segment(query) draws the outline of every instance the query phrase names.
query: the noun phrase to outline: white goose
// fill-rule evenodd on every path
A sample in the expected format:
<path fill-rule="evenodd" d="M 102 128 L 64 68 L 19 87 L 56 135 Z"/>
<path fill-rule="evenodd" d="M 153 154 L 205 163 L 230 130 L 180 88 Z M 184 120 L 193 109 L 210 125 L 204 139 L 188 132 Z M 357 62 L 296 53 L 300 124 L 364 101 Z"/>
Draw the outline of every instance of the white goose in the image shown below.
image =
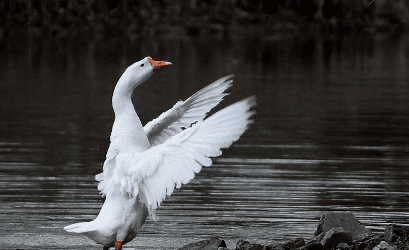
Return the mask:
<path fill-rule="evenodd" d="M 122 249 L 122 245 L 136 237 L 148 214 L 156 221 L 155 210 L 166 197 L 172 194 L 173 190 L 190 181 L 201 170 L 202 166 L 209 166 L 213 163 L 210 157 L 216 157 L 222 154 L 220 148 L 226 148 L 239 138 L 253 121 L 249 118 L 256 112 L 249 110 L 256 105 L 254 96 L 244 99 L 221 110 L 204 120 L 207 113 L 222 100 L 225 95 L 224 91 L 231 86 L 233 75 L 226 76 L 216 81 L 194 94 L 185 101 L 179 101 L 169 110 L 143 127 L 136 113 L 130 97 L 134 89 L 149 78 L 158 69 L 171 64 L 171 62 L 157 61 L 148 57 L 128 67 L 120 78 L 113 92 L 112 103 L 115 115 L 111 136 L 111 141 L 103 168 L 103 173 L 97 175 L 95 180 L 99 181 L 98 189 L 107 197 L 97 218 L 90 222 L 77 223 L 64 227 L 65 231 L 83 234 L 98 243 L 104 245 L 103 249 L 107 250 L 115 245 L 115 249 Z"/>

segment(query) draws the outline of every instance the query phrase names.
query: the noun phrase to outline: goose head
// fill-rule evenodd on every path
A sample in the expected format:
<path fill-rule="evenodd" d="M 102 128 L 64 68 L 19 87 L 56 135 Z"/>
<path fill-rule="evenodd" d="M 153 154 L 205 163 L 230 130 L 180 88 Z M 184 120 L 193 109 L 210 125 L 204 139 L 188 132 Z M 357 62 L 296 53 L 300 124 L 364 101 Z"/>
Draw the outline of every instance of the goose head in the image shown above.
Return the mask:
<path fill-rule="evenodd" d="M 149 57 L 145 57 L 145 58 L 129 66 L 122 75 L 119 80 L 115 88 L 114 93 L 114 98 L 116 94 L 121 97 L 130 97 L 134 89 L 141 84 L 150 78 L 154 72 L 164 67 L 173 64 L 170 62 L 160 61 L 156 61 Z"/>

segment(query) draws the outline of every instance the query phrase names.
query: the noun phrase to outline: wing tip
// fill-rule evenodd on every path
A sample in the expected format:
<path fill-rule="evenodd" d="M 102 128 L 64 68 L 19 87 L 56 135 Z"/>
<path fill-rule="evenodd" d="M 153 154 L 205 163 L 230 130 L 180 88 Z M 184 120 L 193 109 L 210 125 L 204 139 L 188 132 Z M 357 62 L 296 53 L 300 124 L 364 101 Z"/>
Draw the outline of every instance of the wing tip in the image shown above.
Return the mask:
<path fill-rule="evenodd" d="M 230 79 L 235 77 L 235 75 L 234 74 L 230 74 L 226 76 L 223 78 Z"/>
<path fill-rule="evenodd" d="M 252 107 L 256 105 L 257 103 L 257 99 L 256 95 L 251 95 L 253 96 L 250 96 L 244 99 L 243 100 L 247 101 L 250 105 Z"/>
<path fill-rule="evenodd" d="M 245 105 L 245 110 L 246 110 L 252 114 L 252 115 L 256 114 L 256 111 L 254 110 L 250 110 L 253 108 L 256 106 L 257 106 L 257 97 L 254 95 L 247 97 L 231 105 Z"/>

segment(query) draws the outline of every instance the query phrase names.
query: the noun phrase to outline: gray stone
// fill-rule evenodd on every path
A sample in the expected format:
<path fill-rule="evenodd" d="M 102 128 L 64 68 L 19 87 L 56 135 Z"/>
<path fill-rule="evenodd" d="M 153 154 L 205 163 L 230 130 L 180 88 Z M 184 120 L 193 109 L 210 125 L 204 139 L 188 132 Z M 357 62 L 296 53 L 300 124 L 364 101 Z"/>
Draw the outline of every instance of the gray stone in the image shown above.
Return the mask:
<path fill-rule="evenodd" d="M 317 230 L 314 234 L 316 236 L 324 232 L 328 232 L 330 230 L 335 227 L 342 227 L 347 231 L 351 233 L 353 240 L 361 240 L 371 235 L 370 229 L 365 228 L 365 226 L 360 223 L 351 212 L 328 212 L 321 216 L 319 224 Z"/>
<path fill-rule="evenodd" d="M 397 247 L 397 249 L 409 249 L 409 226 L 398 225 L 394 224 L 390 224 L 386 226 L 384 235 L 384 239 L 389 243 L 393 243 L 392 245 Z"/>
<path fill-rule="evenodd" d="M 251 243 L 247 241 L 241 240 L 239 240 L 236 244 L 236 249 L 234 250 L 269 250 L 269 248 L 265 246 L 259 244 Z"/>
<path fill-rule="evenodd" d="M 385 240 L 389 242 L 394 242 L 398 240 L 399 239 L 409 239 L 409 227 L 407 226 L 398 225 L 394 224 L 390 224 L 386 226 L 385 231 Z"/>
<path fill-rule="evenodd" d="M 301 247 L 305 245 L 305 243 L 304 239 L 300 238 L 298 238 L 294 240 L 291 240 L 283 244 L 282 243 L 282 247 L 286 250 L 293 250 Z"/>
<path fill-rule="evenodd" d="M 287 250 L 283 248 L 282 244 L 277 244 L 275 245 L 270 245 L 266 247 L 266 250 Z"/>
<path fill-rule="evenodd" d="M 348 250 L 372 250 L 375 246 L 379 244 L 383 238 L 383 236 L 379 235 L 360 241 L 354 241 L 352 245 L 349 248 L 348 246 Z"/>
<path fill-rule="evenodd" d="M 221 247 L 227 247 L 224 240 L 220 240 L 216 238 L 212 238 L 210 239 L 188 244 L 182 247 L 177 249 L 178 250 L 216 250 Z"/>
<path fill-rule="evenodd" d="M 339 243 L 336 248 L 336 250 L 343 250 L 348 248 L 350 246 L 346 243 Z"/>
<path fill-rule="evenodd" d="M 320 242 L 323 238 L 325 236 L 326 232 L 324 232 L 320 233 L 319 235 L 317 235 L 311 239 L 311 242 Z"/>
<path fill-rule="evenodd" d="M 311 242 L 306 245 L 302 247 L 297 249 L 298 250 L 322 250 L 325 248 L 318 242 Z"/>
<path fill-rule="evenodd" d="M 303 238 L 296 238 L 296 239 L 288 241 L 288 242 L 281 244 L 270 245 L 265 249 L 270 250 L 293 250 L 298 249 L 301 247 L 305 246 L 305 242 Z"/>
<path fill-rule="evenodd" d="M 386 242 L 385 241 L 381 241 L 380 244 L 379 244 L 372 249 L 375 250 L 395 250 L 396 248 L 391 246 Z"/>
<path fill-rule="evenodd" d="M 341 227 L 334 227 L 334 228 L 328 231 L 323 238 L 320 243 L 325 247 L 323 248 L 332 248 L 336 247 L 339 243 L 351 243 L 352 241 L 352 235 L 348 231 Z"/>

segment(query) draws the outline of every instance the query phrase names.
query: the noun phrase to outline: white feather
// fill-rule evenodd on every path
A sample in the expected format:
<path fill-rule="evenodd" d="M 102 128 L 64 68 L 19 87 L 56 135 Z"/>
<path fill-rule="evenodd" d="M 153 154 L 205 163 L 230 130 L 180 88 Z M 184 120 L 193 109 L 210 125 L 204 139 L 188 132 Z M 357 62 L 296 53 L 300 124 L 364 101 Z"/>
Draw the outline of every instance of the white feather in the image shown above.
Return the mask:
<path fill-rule="evenodd" d="M 151 148 L 144 152 L 125 155 L 119 154 L 117 158 L 118 169 L 116 170 L 117 178 L 121 179 L 121 186 L 123 191 L 128 192 L 131 196 L 135 196 L 139 194 L 143 196 L 142 201 L 147 206 L 150 213 L 153 214 L 155 209 L 160 205 L 167 195 L 171 195 L 175 188 L 179 188 L 183 184 L 187 183 L 201 170 L 202 166 L 210 166 L 212 162 L 210 158 L 218 156 L 222 153 L 220 149 L 228 147 L 241 136 L 253 121 L 249 119 L 255 112 L 250 110 L 255 104 L 255 97 L 249 97 L 225 108 L 214 114 L 207 119 L 198 123 L 167 140 L 165 143 Z M 120 171 L 123 160 L 128 161 L 127 167 Z M 116 182 L 111 182 L 107 189 L 115 188 Z M 144 190 L 143 192 L 135 193 L 139 190 Z"/>
<path fill-rule="evenodd" d="M 182 131 L 182 127 L 187 128 L 193 123 L 203 120 L 208 112 L 223 100 L 223 97 L 229 94 L 223 92 L 232 85 L 232 79 L 235 75 L 229 75 L 217 80 L 194 94 L 185 101 L 184 102 L 180 101 L 175 104 L 171 109 L 163 113 L 157 118 L 148 123 L 143 127 L 148 137 L 151 146 L 155 146 L 161 144 L 174 135 L 178 134 Z"/>

